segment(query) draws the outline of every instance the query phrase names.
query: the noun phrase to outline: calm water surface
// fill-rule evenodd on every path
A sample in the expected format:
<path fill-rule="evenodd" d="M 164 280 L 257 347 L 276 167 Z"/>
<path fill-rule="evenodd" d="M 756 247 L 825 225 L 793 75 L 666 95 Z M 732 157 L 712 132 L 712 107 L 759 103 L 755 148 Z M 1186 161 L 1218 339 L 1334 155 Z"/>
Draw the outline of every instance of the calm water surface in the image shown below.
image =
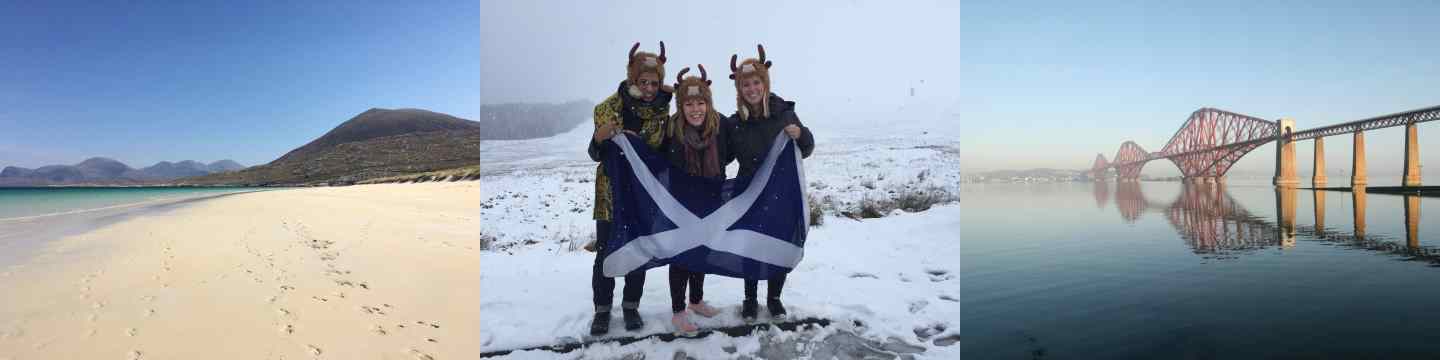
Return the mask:
<path fill-rule="evenodd" d="M 1406 358 L 1440 352 L 1440 207 L 1440 198 L 1301 190 L 1277 191 L 1267 184 L 1203 186 L 1148 182 L 1123 184 L 963 184 L 961 291 L 963 354 L 966 359 L 1083 359 Z"/>

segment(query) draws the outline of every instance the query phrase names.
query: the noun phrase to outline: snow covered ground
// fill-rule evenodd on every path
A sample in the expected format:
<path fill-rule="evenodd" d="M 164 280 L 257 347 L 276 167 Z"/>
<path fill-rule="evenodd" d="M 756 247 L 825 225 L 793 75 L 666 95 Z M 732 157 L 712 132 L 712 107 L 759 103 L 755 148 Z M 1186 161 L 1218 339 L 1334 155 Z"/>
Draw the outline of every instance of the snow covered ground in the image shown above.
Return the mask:
<path fill-rule="evenodd" d="M 827 356 L 846 343 L 921 358 L 948 359 L 959 358 L 958 204 L 951 203 L 912 213 L 894 209 L 883 218 L 857 220 L 839 215 L 856 213 L 863 203 L 887 200 L 918 190 L 954 197 L 959 193 L 958 141 L 953 137 L 920 130 L 889 131 L 886 136 L 868 136 L 865 130 L 832 130 L 810 123 L 817 138 L 816 152 L 805 162 L 809 193 L 825 210 L 824 224 L 811 229 L 804 262 L 791 274 L 783 297 L 792 318 L 819 317 L 835 321 L 823 330 L 799 333 L 772 331 L 736 338 L 721 334 L 666 343 L 653 339 L 626 345 L 599 345 L 565 354 L 532 351 L 512 353 L 509 358 L 605 358 L 642 355 L 648 358 L 670 358 L 680 353 L 695 358 L 767 358 L 801 356 Z M 586 335 L 592 313 L 589 280 L 594 254 L 577 249 L 595 235 L 591 217 L 594 165 L 583 150 L 592 129 L 587 122 L 566 133 L 543 139 L 482 142 L 482 238 L 489 248 L 481 254 L 481 350 L 487 352 L 575 341 Z M 636 333 L 623 330 L 617 310 L 612 321 L 611 337 L 671 332 L 666 269 L 658 268 L 649 272 L 641 307 L 647 326 Z M 725 311 L 713 319 L 695 318 L 703 328 L 744 324 L 737 316 L 743 287 L 739 279 L 708 276 L 704 287 L 707 301 Z M 625 281 L 617 279 L 616 298 Z"/>

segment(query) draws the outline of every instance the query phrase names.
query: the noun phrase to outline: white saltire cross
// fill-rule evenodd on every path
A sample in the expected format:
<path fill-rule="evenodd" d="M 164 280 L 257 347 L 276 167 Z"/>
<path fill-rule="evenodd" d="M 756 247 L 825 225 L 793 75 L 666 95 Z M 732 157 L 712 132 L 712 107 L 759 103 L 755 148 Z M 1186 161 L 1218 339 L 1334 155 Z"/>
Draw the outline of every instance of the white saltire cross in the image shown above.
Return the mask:
<path fill-rule="evenodd" d="M 641 185 L 654 201 L 661 212 L 675 224 L 677 228 L 637 238 L 612 252 L 603 260 L 603 274 L 608 277 L 622 276 L 641 267 L 652 259 L 672 257 L 702 245 L 714 251 L 726 252 L 769 264 L 793 269 L 803 259 L 803 248 L 786 241 L 745 229 L 727 230 L 752 207 L 765 187 L 785 145 L 793 141 L 781 131 L 773 142 L 765 160 L 752 178 L 746 190 L 703 218 L 698 217 L 671 195 L 636 154 L 629 141 L 623 135 L 610 138 L 619 146 Z M 802 195 L 804 190 L 804 170 L 801 153 L 796 149 L 793 153 Z M 802 209 L 802 220 L 810 217 L 802 196 L 798 200 Z"/>

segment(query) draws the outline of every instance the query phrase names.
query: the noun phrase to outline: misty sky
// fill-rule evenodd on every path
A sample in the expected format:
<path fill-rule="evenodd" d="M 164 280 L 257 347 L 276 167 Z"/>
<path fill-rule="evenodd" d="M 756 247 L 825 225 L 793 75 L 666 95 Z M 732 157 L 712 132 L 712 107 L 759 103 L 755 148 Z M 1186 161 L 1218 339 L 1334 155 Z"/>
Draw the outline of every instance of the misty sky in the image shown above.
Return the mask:
<path fill-rule="evenodd" d="M 1440 104 L 1434 84 L 1440 77 L 1440 47 L 1435 46 L 1440 5 L 1429 2 L 1398 4 L 1374 2 L 1133 2 L 1106 5 L 997 1 L 964 1 L 961 14 L 961 63 L 962 169 L 971 170 L 1034 168 L 1088 168 L 1098 152 L 1111 159 L 1123 141 L 1132 139 L 1150 151 L 1159 150 L 1196 108 L 1214 107 L 1269 119 L 1292 117 L 1302 129 Z M 1400 174 L 1403 128 L 1394 128 L 1366 134 L 1372 184 L 1376 174 Z M 1326 156 L 1330 169 L 1350 168 L 1351 138 L 1327 137 Z M 1267 145 L 1246 156 L 1234 169 L 1273 173 L 1274 145 Z M 1420 125 L 1422 161 L 1440 161 L 1440 146 L 1425 146 L 1440 138 L 1438 124 Z M 1297 147 L 1301 173 L 1310 173 L 1312 144 L 1306 141 Z M 1169 161 L 1146 165 L 1146 174 L 1172 176 L 1180 173 Z"/>
<path fill-rule="evenodd" d="M 735 91 L 727 68 L 730 55 L 738 52 L 741 59 L 756 56 L 755 43 L 763 43 L 772 62 L 773 92 L 797 103 L 797 113 L 807 126 L 834 134 L 841 128 L 875 130 L 902 128 L 935 131 L 957 129 L 959 41 L 958 26 L 960 7 L 955 1 L 867 1 L 803 2 L 737 1 L 733 2 L 629 1 L 572 2 L 566 1 L 495 1 L 482 3 L 481 85 L 482 103 L 531 102 L 557 102 L 580 99 L 598 102 L 613 93 L 624 78 L 627 51 L 634 42 L 640 41 L 642 50 L 658 52 L 658 40 L 667 42 L 667 83 L 674 83 L 679 69 L 702 62 L 710 73 L 717 110 L 727 114 L 735 110 Z"/>
<path fill-rule="evenodd" d="M 307 142 L 369 108 L 415 107 L 477 120 L 479 109 L 479 3 L 473 0 L 417 2 L 279 1 L 150 2 L 144 1 L 0 3 L 0 164 L 30 167 L 52 164 L 73 164 L 92 156 L 112 157 L 139 169 L 160 161 L 233 159 L 249 166 L 266 163 Z"/>

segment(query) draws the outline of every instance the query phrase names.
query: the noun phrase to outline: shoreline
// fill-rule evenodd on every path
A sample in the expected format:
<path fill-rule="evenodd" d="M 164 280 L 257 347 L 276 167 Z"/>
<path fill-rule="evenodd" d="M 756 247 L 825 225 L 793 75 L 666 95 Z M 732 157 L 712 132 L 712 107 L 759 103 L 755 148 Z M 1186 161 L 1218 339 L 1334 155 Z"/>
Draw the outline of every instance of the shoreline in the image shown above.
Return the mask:
<path fill-rule="evenodd" d="M 255 190 L 231 193 L 212 194 L 145 200 L 129 203 L 43 214 L 6 218 L 0 218 L 0 251 L 0 267 L 22 264 L 36 251 L 48 244 L 66 237 L 73 236 L 96 230 L 115 223 L 132 218 L 157 214 L 178 209 L 186 205 L 226 196 L 257 192 L 266 190 Z"/>
<path fill-rule="evenodd" d="M 44 243 L 23 263 L 0 267 L 0 301 L 8 305 L 0 308 L 0 354 L 22 358 L 444 358 L 473 356 L 478 353 L 478 225 L 478 182 L 370 185 L 219 194 L 169 201 L 86 218 L 106 224 Z"/>
<path fill-rule="evenodd" d="M 0 220 L 0 267 L 14 265 L 22 265 L 38 251 L 56 240 L 78 235 L 136 217 L 154 215 L 178 209 L 185 204 L 197 203 L 220 197 L 253 192 L 239 192 L 239 193 L 205 194 L 198 196 L 168 197 L 164 199 L 142 200 L 140 202 L 116 204 L 88 209 L 70 210 L 64 212 L 6 218 Z"/>

